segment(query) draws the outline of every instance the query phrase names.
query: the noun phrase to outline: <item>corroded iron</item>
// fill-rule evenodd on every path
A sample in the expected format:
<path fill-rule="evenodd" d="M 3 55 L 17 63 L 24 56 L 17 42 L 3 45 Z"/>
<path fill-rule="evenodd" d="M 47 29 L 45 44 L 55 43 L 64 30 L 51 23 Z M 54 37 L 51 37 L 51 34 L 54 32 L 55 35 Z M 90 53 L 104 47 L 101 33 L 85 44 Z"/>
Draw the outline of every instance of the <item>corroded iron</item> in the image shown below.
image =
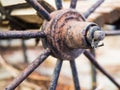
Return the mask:
<path fill-rule="evenodd" d="M 79 13 L 74 10 L 58 10 L 60 11 L 56 11 L 51 14 L 52 18 L 51 21 L 47 22 L 47 20 L 43 25 L 42 29 L 45 30 L 46 35 L 47 37 L 46 41 L 43 42 L 47 42 L 46 45 L 46 47 L 48 47 L 52 50 L 53 56 L 57 57 L 57 58 L 65 60 L 68 59 L 70 60 L 75 58 L 81 53 L 82 53 L 82 50 L 80 49 L 71 49 L 68 47 L 66 42 L 65 41 L 65 36 L 68 34 L 64 31 L 67 31 L 63 28 L 67 28 L 66 27 L 67 22 L 72 21 L 84 21 L 84 19 Z M 78 53 L 79 51 L 80 53 Z"/>
<path fill-rule="evenodd" d="M 44 63 L 44 61 L 51 53 L 52 52 L 48 49 L 47 49 L 42 53 L 41 54 L 41 55 L 36 58 L 23 72 L 15 79 L 14 80 L 14 81 L 9 84 L 5 89 L 6 90 L 15 90 L 15 88 L 27 78 L 43 61 Z"/>
<path fill-rule="evenodd" d="M 30 30 L 24 31 L 20 30 L 22 31 L 1 31 L 0 34 L 0 39 L 24 39 L 37 38 L 45 38 L 46 37 L 45 33 L 38 30 Z"/>
<path fill-rule="evenodd" d="M 111 76 L 111 75 L 106 72 L 98 63 L 95 59 L 93 55 L 89 52 L 86 50 L 85 49 L 84 54 L 93 65 L 100 71 L 102 72 L 100 73 L 102 73 L 110 80 L 118 87 L 119 90 L 120 88 L 120 84 L 116 82 L 114 78 L 112 77 Z"/>
<path fill-rule="evenodd" d="M 52 78 L 49 89 L 47 90 L 56 90 L 57 85 L 60 73 L 63 61 L 64 60 L 60 60 L 58 59 L 56 63 L 56 64 L 53 75 L 52 74 Z"/>
<path fill-rule="evenodd" d="M 63 8 L 62 4 L 62 0 L 55 0 L 56 8 L 59 10 Z"/>
<path fill-rule="evenodd" d="M 93 44 L 93 40 L 95 37 L 94 32 L 98 31 L 103 33 L 99 27 L 95 24 L 90 22 L 86 22 L 84 18 L 81 14 L 76 11 L 72 9 L 67 9 L 69 10 L 60 10 L 56 11 L 51 14 L 52 17 L 50 21 L 45 21 L 42 28 L 46 34 L 47 38 L 45 39 L 43 43 L 45 43 L 44 46 L 46 43 L 46 47 L 49 47 L 52 51 L 54 56 L 60 59 L 69 60 L 75 59 L 76 57 L 82 53 L 83 49 L 86 49 L 94 47 L 94 46 L 97 47 L 98 42 L 104 38 L 104 35 L 103 36 L 100 40 L 95 39 Z M 94 27 L 98 27 L 97 29 Z"/>
<path fill-rule="evenodd" d="M 120 30 L 109 30 L 105 31 L 105 36 L 119 36 L 120 34 Z"/>
<path fill-rule="evenodd" d="M 38 15 L 42 16 L 41 15 L 45 18 L 45 19 L 49 21 L 51 18 L 49 14 L 42 6 L 37 0 L 25 0 L 37 11 Z"/>
<path fill-rule="evenodd" d="M 72 73 L 74 84 L 74 86 L 75 90 L 81 90 L 79 82 L 78 74 L 76 66 L 75 60 L 71 60 L 70 63 L 70 65 Z"/>
<path fill-rule="evenodd" d="M 77 2 L 77 0 L 71 0 L 70 7 L 70 8 L 74 8 L 72 9 L 76 8 L 77 4 L 76 6 Z"/>

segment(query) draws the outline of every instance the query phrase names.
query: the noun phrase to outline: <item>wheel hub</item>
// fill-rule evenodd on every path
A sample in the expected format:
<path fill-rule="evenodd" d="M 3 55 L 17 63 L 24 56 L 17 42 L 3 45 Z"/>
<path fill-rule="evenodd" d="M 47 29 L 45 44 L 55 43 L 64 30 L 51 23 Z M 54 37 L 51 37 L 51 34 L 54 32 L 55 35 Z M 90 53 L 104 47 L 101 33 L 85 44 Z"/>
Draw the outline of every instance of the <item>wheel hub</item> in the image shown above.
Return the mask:
<path fill-rule="evenodd" d="M 54 56 L 60 59 L 68 60 L 72 60 L 74 59 L 84 51 L 84 49 L 92 48 L 93 47 L 97 47 L 99 41 L 103 39 L 104 38 L 104 34 L 99 27 L 95 24 L 90 22 L 86 22 L 84 17 L 79 13 L 76 11 L 72 9 L 67 9 L 69 10 L 59 10 L 52 13 L 51 14 L 52 19 L 49 21 L 45 21 L 42 27 L 42 30 L 44 30 L 46 34 L 47 37 L 43 41 L 44 46 L 50 48 Z M 93 39 L 95 35 L 94 34 L 95 31 L 99 31 L 100 33 L 99 37 L 100 36 L 102 36 L 98 39 L 100 40 L 96 39 L 94 40 L 94 44 L 93 41 Z"/>

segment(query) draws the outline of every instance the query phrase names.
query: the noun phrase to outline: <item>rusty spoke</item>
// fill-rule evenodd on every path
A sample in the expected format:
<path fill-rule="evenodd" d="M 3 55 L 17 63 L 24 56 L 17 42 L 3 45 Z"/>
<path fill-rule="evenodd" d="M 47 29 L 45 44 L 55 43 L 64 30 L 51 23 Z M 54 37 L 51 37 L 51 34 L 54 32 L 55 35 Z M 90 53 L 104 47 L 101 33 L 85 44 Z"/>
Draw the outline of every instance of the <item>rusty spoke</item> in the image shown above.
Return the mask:
<path fill-rule="evenodd" d="M 45 19 L 49 21 L 51 18 L 49 13 L 42 7 L 40 3 L 39 4 L 37 0 L 25 0 L 37 11 L 38 15 L 42 15 Z"/>
<path fill-rule="evenodd" d="M 20 76 L 19 76 L 11 83 L 4 89 L 6 90 L 14 90 L 22 81 L 23 83 L 23 79 L 24 80 L 38 67 L 51 53 L 51 51 L 47 49 L 48 50 L 46 50 L 38 57 L 26 68 Z"/>
<path fill-rule="evenodd" d="M 38 1 L 43 7 L 44 8 L 50 13 L 56 10 L 55 9 L 55 8 L 46 1 L 48 0 L 38 0 Z"/>
<path fill-rule="evenodd" d="M 52 76 L 52 79 L 49 90 L 56 90 L 56 88 L 58 80 L 60 73 L 60 72 L 62 65 L 63 60 L 57 60 L 56 66 L 54 72 Z"/>
<path fill-rule="evenodd" d="M 99 70 L 110 80 L 119 88 L 117 89 L 120 89 L 120 85 L 115 81 L 113 77 L 106 72 L 98 63 L 95 59 L 93 55 L 89 52 L 86 50 L 85 49 L 84 54 L 93 65 L 95 65 L 95 67 Z"/>
<path fill-rule="evenodd" d="M 58 10 L 62 9 L 63 8 L 62 4 L 62 0 L 55 0 L 55 3 Z"/>
<path fill-rule="evenodd" d="M 120 30 L 114 30 L 112 31 L 105 31 L 105 35 L 108 36 L 116 36 L 120 35 Z"/>
<path fill-rule="evenodd" d="M 37 38 L 44 38 L 46 36 L 44 32 L 36 30 L 32 31 L 31 30 L 27 31 L 0 31 L 0 39 L 24 39 Z"/>
<path fill-rule="evenodd" d="M 83 14 L 85 18 L 89 18 L 87 17 L 90 16 L 101 4 L 105 1 L 103 0 L 99 0 L 90 8 L 89 9 L 89 10 Z"/>
<path fill-rule="evenodd" d="M 80 90 L 80 87 L 78 75 L 76 67 L 75 60 L 71 60 L 70 63 L 71 68 L 72 72 L 73 78 L 75 89 L 76 90 Z"/>
<path fill-rule="evenodd" d="M 91 72 L 92 84 L 92 90 L 96 90 L 95 89 L 97 85 L 97 74 L 96 69 L 92 63 L 91 64 Z M 96 56 L 95 51 L 95 49 L 90 49 L 91 54 L 95 57 Z"/>
<path fill-rule="evenodd" d="M 71 8 L 75 9 L 77 4 L 77 0 L 71 0 L 70 7 Z"/>

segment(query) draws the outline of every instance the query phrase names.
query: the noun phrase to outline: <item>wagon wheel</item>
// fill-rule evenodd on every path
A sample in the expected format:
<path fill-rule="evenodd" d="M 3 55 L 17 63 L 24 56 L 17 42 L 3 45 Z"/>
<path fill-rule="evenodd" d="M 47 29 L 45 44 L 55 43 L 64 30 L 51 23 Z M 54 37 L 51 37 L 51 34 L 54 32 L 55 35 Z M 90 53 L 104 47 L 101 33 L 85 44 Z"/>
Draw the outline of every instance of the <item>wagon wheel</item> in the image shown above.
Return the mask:
<path fill-rule="evenodd" d="M 11 14 L 13 10 L 24 8 L 32 8 L 32 6 L 27 3 L 24 3 L 15 5 L 5 6 L 3 7 L 1 3 L 1 0 L 0 2 L 0 22 L 3 21 L 9 21 L 10 30 L 12 31 L 15 30 L 19 30 L 17 31 L 21 30 L 26 31 L 24 30 L 31 29 L 39 29 L 41 26 L 41 24 L 30 22 L 28 22 L 18 18 L 18 17 L 13 16 L 9 15 Z M 55 10 L 50 4 L 42 0 L 39 0 L 39 3 L 43 5 L 42 6 L 46 8 L 47 11 L 51 13 L 51 12 Z M 28 63 L 27 51 L 26 53 L 27 50 L 27 47 L 25 43 L 25 41 L 26 40 L 22 39 L 22 44 L 23 54 L 25 62 L 26 63 Z M 36 46 L 38 44 L 39 40 L 37 37 L 35 40 L 36 42 Z M 40 14 L 40 19 L 43 20 L 42 16 Z M 2 18 L 2 16 L 4 17 L 6 18 Z M 42 21 L 41 22 L 42 24 Z"/>
<path fill-rule="evenodd" d="M 46 20 L 45 20 L 43 25 L 42 26 L 42 31 L 16 31 L 0 32 L 0 39 L 6 39 L 10 38 L 15 39 L 21 38 L 20 39 L 38 38 L 42 38 L 44 40 L 42 40 L 45 50 L 42 54 L 35 59 L 22 73 L 20 76 L 19 76 L 4 89 L 7 90 L 13 90 L 23 81 L 46 59 L 50 54 L 58 59 L 56 65 L 53 75 L 52 80 L 50 85 L 49 90 L 55 90 L 56 88 L 58 79 L 62 64 L 64 61 L 65 60 L 69 60 L 73 76 L 74 86 L 75 84 L 75 90 L 80 90 L 80 86 L 78 78 L 77 70 L 76 69 L 75 58 L 79 56 L 82 52 L 86 56 L 91 63 L 114 83 L 118 89 L 120 89 L 120 85 L 100 66 L 97 62 L 92 54 L 88 51 L 85 49 L 90 49 L 95 48 L 101 46 L 100 44 L 99 46 L 99 42 L 104 39 L 105 35 L 107 36 L 112 35 L 120 35 L 120 32 L 110 31 L 111 32 L 105 31 L 107 32 L 102 31 L 100 27 L 94 23 L 90 22 L 88 22 L 84 19 L 87 18 L 101 3 L 105 0 L 100 0 L 91 7 L 87 12 L 82 15 L 78 12 L 75 10 L 77 2 L 77 0 L 71 0 L 70 7 L 69 9 L 63 9 L 62 2 L 62 0 L 55 0 L 57 9 L 58 9 L 50 14 L 39 4 L 37 0 L 25 0 L 30 4 L 31 4 L 34 9 L 38 12 L 38 15 L 42 15 Z"/>

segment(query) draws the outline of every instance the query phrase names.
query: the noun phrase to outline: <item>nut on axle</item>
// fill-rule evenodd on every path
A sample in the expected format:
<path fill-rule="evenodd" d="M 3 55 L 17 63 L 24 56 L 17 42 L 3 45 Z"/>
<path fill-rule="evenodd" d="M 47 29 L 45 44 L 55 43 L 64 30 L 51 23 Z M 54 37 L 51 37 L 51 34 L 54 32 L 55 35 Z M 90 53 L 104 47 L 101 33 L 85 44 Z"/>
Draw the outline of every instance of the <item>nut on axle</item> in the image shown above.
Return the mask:
<path fill-rule="evenodd" d="M 68 60 L 72 60 L 79 56 L 84 50 L 85 49 L 98 47 L 99 46 L 98 43 L 105 38 L 105 34 L 101 29 L 101 28 L 94 23 L 88 22 L 86 22 L 84 17 L 79 13 L 76 11 L 72 9 L 68 9 L 70 10 L 60 10 L 56 11 L 51 14 L 52 18 L 50 21 L 45 21 L 43 25 L 42 30 L 44 30 L 47 36 L 43 41 L 44 46 L 50 48 L 54 56 L 60 59 Z"/>
<path fill-rule="evenodd" d="M 102 29 L 95 24 L 90 22 L 82 22 L 84 21 L 80 22 L 76 22 L 72 21 L 68 23 L 67 28 L 70 27 L 69 29 L 66 29 L 67 31 L 66 35 L 65 40 L 69 48 L 83 48 L 81 49 L 95 48 L 100 46 L 99 43 L 100 41 L 104 39 L 105 35 L 105 33 L 101 30 Z"/>

